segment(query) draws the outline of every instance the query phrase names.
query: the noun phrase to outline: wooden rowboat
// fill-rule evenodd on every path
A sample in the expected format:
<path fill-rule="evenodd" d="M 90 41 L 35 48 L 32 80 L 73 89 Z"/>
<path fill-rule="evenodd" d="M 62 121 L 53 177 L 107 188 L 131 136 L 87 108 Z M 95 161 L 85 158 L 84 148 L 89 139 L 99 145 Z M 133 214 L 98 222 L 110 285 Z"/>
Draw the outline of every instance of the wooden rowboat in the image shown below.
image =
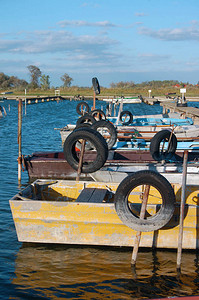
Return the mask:
<path fill-rule="evenodd" d="M 103 182 L 75 181 L 56 180 L 56 181 L 37 180 L 15 196 L 9 201 L 19 241 L 24 242 L 54 243 L 88 245 L 127 246 L 133 247 L 135 240 L 136 230 L 124 224 L 117 212 L 114 204 L 118 191 L 118 183 L 111 182 L 107 183 Z M 172 184 L 176 199 L 175 210 L 172 217 L 168 223 L 163 227 L 154 231 L 147 231 L 143 232 L 140 245 L 142 247 L 173 248 L 177 248 L 179 223 L 179 209 L 181 193 L 181 182 Z M 199 249 L 199 185 L 187 185 L 186 192 L 186 198 L 183 241 L 182 247 L 185 249 Z M 147 211 L 152 217 L 158 215 L 162 208 L 159 210 L 161 206 L 159 193 L 153 186 L 149 196 L 155 198 L 155 202 L 148 202 Z M 135 204 L 136 209 L 140 208 L 138 200 L 143 191 L 140 187 L 136 187 L 134 193 L 130 195 L 130 207 Z"/>
<path fill-rule="evenodd" d="M 128 174 L 139 170 L 140 169 L 145 169 L 156 170 L 161 173 L 182 173 L 182 168 L 183 152 L 177 152 L 175 156 L 176 162 L 167 164 L 157 163 L 152 157 L 148 151 L 141 150 L 139 151 L 133 151 L 129 150 L 110 150 L 109 153 L 108 158 L 103 168 L 99 171 L 89 174 L 81 174 L 81 179 L 90 180 L 94 179 L 100 181 L 104 178 L 104 180 L 109 180 L 119 181 L 124 178 L 125 174 L 121 177 L 122 173 Z M 31 155 L 24 156 L 24 166 L 28 173 L 29 179 L 32 181 L 39 178 L 42 179 L 76 179 L 77 173 L 66 160 L 63 152 L 36 152 Z M 189 152 L 188 157 L 190 173 L 198 173 L 199 168 L 197 163 L 199 156 L 198 152 Z M 93 160 L 95 156 L 94 151 L 86 151 L 84 157 L 85 160 Z M 106 173 L 101 171 L 107 171 Z M 115 172 L 121 172 L 119 174 Z"/>

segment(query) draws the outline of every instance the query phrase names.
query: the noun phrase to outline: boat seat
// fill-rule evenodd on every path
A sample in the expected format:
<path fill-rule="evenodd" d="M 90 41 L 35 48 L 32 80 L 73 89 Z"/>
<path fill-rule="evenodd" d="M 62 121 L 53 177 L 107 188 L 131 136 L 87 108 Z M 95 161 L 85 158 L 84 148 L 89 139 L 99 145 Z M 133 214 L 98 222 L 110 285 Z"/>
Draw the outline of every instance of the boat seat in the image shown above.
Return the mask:
<path fill-rule="evenodd" d="M 91 188 L 86 188 L 82 190 L 82 191 L 76 200 L 76 202 L 81 202 L 98 203 L 102 203 L 108 191 L 107 189 Z"/>

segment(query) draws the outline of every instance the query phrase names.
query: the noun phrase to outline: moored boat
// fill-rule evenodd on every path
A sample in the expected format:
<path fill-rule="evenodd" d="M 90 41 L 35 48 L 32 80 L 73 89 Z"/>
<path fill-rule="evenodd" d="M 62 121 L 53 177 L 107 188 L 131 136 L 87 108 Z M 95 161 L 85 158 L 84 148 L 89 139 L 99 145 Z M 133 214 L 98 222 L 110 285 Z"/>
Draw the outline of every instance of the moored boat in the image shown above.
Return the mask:
<path fill-rule="evenodd" d="M 167 129 L 174 132 L 174 133 L 179 141 L 185 140 L 187 141 L 199 138 L 199 126 L 197 125 L 181 125 L 174 127 L 172 126 L 174 125 L 153 125 L 149 126 L 115 126 L 115 127 L 117 131 L 118 139 L 124 138 L 128 136 L 134 136 L 138 139 L 141 139 L 149 141 L 156 133 L 162 130 Z M 68 135 L 76 128 L 76 125 L 70 124 L 69 124 L 64 127 L 60 129 L 60 133 L 62 144 L 63 144 Z"/>
<path fill-rule="evenodd" d="M 139 150 L 141 151 L 119 150 L 115 150 L 110 150 L 109 153 L 108 158 L 103 167 L 99 170 L 93 173 L 81 174 L 81 179 L 103 181 L 119 181 L 129 174 L 142 169 L 151 170 L 155 170 L 161 173 L 166 173 L 167 175 L 172 174 L 182 173 L 182 168 L 183 152 L 177 151 L 174 157 L 175 162 L 164 163 L 155 161 L 152 157 L 149 151 Z M 76 179 L 77 175 L 77 171 L 72 168 L 65 158 L 63 152 L 36 152 L 31 155 L 24 156 L 24 166 L 28 173 L 29 179 L 32 181 L 38 178 L 45 179 Z M 193 174 L 197 174 L 199 171 L 198 162 L 199 156 L 198 152 L 189 152 L 188 157 L 189 164 L 188 165 L 188 173 Z M 84 160 L 93 160 L 96 154 L 92 151 L 85 151 Z"/>
<path fill-rule="evenodd" d="M 103 98 L 102 102 L 103 101 L 104 101 L 108 103 L 118 103 L 122 102 L 126 104 L 137 103 L 141 103 L 143 100 L 142 96 L 133 96 L 131 97 L 123 97 L 107 98 Z"/>
<path fill-rule="evenodd" d="M 179 209 L 181 193 L 181 182 L 176 183 L 171 186 L 166 182 L 164 177 L 154 172 L 143 171 L 141 179 L 141 172 L 138 172 L 132 176 L 127 177 L 118 187 L 118 183 L 110 182 L 69 181 L 61 180 L 51 181 L 47 180 L 38 180 L 13 197 L 10 201 L 10 205 L 19 241 L 24 242 L 55 243 L 67 244 L 119 246 L 134 246 L 136 231 L 140 230 L 143 232 L 140 245 L 142 247 L 171 248 L 177 248 L 179 220 Z M 188 184 L 186 190 L 186 199 L 184 225 L 183 242 L 182 247 L 185 249 L 198 249 L 198 243 L 199 239 L 198 230 L 198 205 L 199 185 Z M 150 186 L 146 217 L 143 221 L 138 216 L 141 206 L 142 198 L 145 192 L 145 184 Z M 131 219 L 125 217 L 130 209 Z M 132 190 L 129 194 L 129 186 L 133 184 Z M 127 194 L 129 195 L 127 204 L 125 199 Z M 120 213 L 124 213 L 124 218 Z M 128 212 L 126 210 L 128 204 Z"/>

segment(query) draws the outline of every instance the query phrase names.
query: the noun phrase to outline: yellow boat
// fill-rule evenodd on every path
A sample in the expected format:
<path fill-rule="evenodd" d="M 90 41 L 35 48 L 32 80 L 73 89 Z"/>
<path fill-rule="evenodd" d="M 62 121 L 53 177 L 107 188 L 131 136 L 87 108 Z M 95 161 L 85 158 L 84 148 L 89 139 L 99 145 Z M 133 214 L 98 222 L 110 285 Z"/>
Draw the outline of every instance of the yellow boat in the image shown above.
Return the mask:
<path fill-rule="evenodd" d="M 142 180 L 137 182 L 131 192 L 126 185 L 132 184 L 137 175 L 129 176 L 122 181 L 118 188 L 118 183 L 111 182 L 75 181 L 59 180 L 55 181 L 43 180 L 37 180 L 15 196 L 9 201 L 19 241 L 24 242 L 54 243 L 67 244 L 92 245 L 121 246 L 134 246 L 136 233 L 139 230 L 143 231 L 140 244 L 141 247 L 173 248 L 177 248 L 178 243 L 179 221 L 179 217 L 181 193 L 181 183 L 171 184 L 173 191 L 165 185 L 164 177 L 158 174 L 159 181 L 159 185 L 163 185 L 163 194 L 160 186 L 153 184 L 153 174 L 156 172 L 148 171 L 141 171 L 136 173 L 144 173 L 145 177 L 152 174 L 151 181 L 145 180 L 145 186 Z M 188 184 L 186 188 L 186 199 L 183 238 L 182 248 L 187 249 L 197 249 L 199 240 L 199 208 L 198 204 L 199 200 L 199 185 L 192 185 Z M 146 223 L 136 215 L 136 208 L 139 212 L 145 194 L 147 185 L 151 185 L 148 195 L 147 213 L 145 215 Z M 128 200 L 127 213 L 134 214 L 132 225 L 125 221 L 126 215 L 122 216 L 125 210 L 121 213 L 122 209 L 120 205 L 122 196 L 124 205 L 128 194 Z M 164 209 L 166 209 L 170 201 L 170 210 L 166 211 L 166 218 Z M 176 202 L 174 203 L 170 200 L 174 195 Z M 164 221 L 159 225 L 156 224 L 160 219 Z M 124 186 L 126 190 L 126 194 L 122 195 Z M 163 199 L 166 195 L 167 199 Z M 154 226 L 154 230 L 150 229 Z"/>

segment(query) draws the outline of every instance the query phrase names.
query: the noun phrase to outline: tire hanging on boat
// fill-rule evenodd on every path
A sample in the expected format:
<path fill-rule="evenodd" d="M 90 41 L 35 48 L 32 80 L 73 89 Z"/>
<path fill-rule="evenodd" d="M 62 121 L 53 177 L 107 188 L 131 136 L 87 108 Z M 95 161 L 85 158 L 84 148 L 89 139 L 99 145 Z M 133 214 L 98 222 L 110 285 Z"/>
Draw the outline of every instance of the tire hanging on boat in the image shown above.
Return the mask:
<path fill-rule="evenodd" d="M 177 147 L 177 139 L 174 133 L 166 129 L 164 130 L 162 130 L 155 134 L 151 140 L 150 145 L 150 152 L 154 160 L 159 161 L 163 160 L 168 159 L 174 155 Z M 167 149 L 164 149 L 164 143 L 166 142 L 170 144 L 167 147 Z"/>
<path fill-rule="evenodd" d="M 108 148 L 107 144 L 105 140 L 101 135 L 101 134 L 93 129 L 89 128 L 81 128 L 74 130 L 66 139 L 64 143 L 63 152 L 64 152 L 64 156 L 67 161 L 73 169 L 78 170 L 79 158 L 78 154 L 81 151 L 77 151 L 76 146 L 78 142 L 81 146 L 81 141 L 84 140 L 94 147 L 95 151 L 95 156 L 93 160 L 91 160 L 83 161 L 82 168 L 82 173 L 90 173 L 94 172 L 98 170 L 103 166 L 107 159 L 108 155 Z"/>
<path fill-rule="evenodd" d="M 76 107 L 76 110 L 79 115 L 85 115 L 85 113 L 89 113 L 90 109 L 88 104 L 86 102 L 82 101 L 78 103 Z"/>
<path fill-rule="evenodd" d="M 92 125 L 93 124 L 96 122 L 95 118 L 89 114 L 85 114 L 85 115 L 79 118 L 78 119 L 76 123 L 76 126 L 78 126 L 84 123 L 88 124 L 87 123 Z"/>
<path fill-rule="evenodd" d="M 116 191 L 115 198 L 115 208 L 117 213 L 119 217 L 125 225 L 137 231 L 152 231 L 157 230 L 161 228 L 167 224 L 172 217 L 174 212 L 175 204 L 175 196 L 174 191 L 171 185 L 166 178 L 154 171 L 146 170 L 144 171 L 139 171 L 131 175 L 126 177 L 119 185 Z M 151 211 L 146 211 L 144 220 L 139 218 L 139 213 L 141 205 L 135 198 L 139 196 L 142 199 L 144 191 L 140 191 L 135 188 L 145 185 L 150 185 L 150 189 L 153 188 L 149 193 L 149 197 L 152 197 L 154 193 L 154 188 L 158 191 L 158 195 L 160 195 L 156 200 L 158 204 L 156 205 L 149 202 L 151 207 L 155 210 L 155 214 L 151 215 Z M 132 191 L 132 194 L 130 202 L 128 201 L 129 196 Z M 160 204 L 160 197 L 162 202 Z"/>
<path fill-rule="evenodd" d="M 101 120 L 96 122 L 90 127 L 95 130 L 96 130 L 103 135 L 106 140 L 108 147 L 109 151 L 111 149 L 116 142 L 117 140 L 117 131 L 113 124 L 110 122 L 106 120 Z M 108 131 L 108 138 L 106 138 L 106 135 Z"/>
<path fill-rule="evenodd" d="M 123 111 L 120 113 L 120 117 L 119 118 L 122 124 L 125 125 L 130 125 L 128 124 L 132 123 L 133 119 L 133 116 L 131 112 L 129 111 Z"/>
<path fill-rule="evenodd" d="M 92 115 L 95 119 L 96 121 L 104 119 L 105 120 L 106 120 L 106 116 L 104 112 L 103 111 L 99 109 L 96 109 L 92 111 L 91 110 L 90 115 Z"/>
<path fill-rule="evenodd" d="M 92 124 L 90 123 L 81 123 L 77 125 L 76 126 L 74 130 L 81 128 L 90 128 Z"/>

